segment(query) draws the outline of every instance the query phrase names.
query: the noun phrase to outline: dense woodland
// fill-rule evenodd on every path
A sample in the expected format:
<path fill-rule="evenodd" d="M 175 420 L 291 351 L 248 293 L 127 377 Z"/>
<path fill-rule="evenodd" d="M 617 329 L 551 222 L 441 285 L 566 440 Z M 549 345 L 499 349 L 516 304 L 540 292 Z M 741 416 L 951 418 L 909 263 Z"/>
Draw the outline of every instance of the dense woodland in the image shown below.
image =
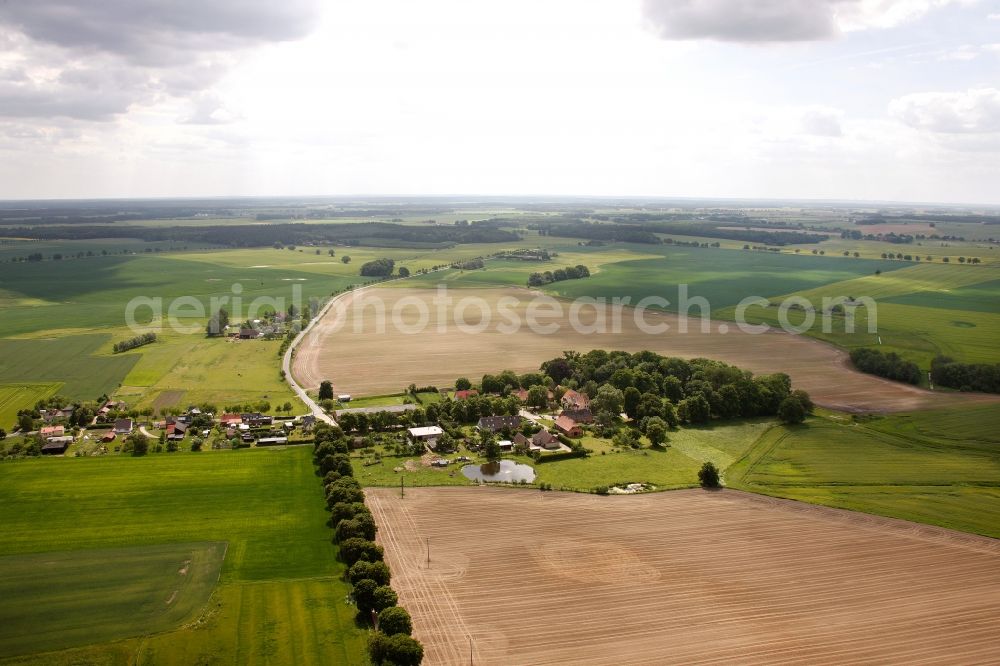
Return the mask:
<path fill-rule="evenodd" d="M 173 241 L 191 243 L 202 243 L 227 247 L 256 247 L 317 244 L 376 245 L 384 241 L 430 247 L 469 243 L 489 243 L 512 242 L 519 240 L 519 235 L 487 224 L 419 226 L 373 222 L 369 223 L 346 223 L 308 224 L 302 223 L 155 227 L 104 225 L 52 226 L 12 228 L 9 233 L 18 237 L 42 240 L 71 240 L 117 238 L 136 238 L 146 241 Z"/>

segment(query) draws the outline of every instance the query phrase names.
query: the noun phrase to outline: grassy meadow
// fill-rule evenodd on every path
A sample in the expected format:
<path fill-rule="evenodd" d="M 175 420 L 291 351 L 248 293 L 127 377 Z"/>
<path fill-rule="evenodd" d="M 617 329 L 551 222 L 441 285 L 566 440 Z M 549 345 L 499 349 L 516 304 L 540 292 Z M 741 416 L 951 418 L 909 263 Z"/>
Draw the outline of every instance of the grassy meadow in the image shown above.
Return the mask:
<path fill-rule="evenodd" d="M 932 524 L 1000 538 L 1000 532 L 1000 407 L 993 405 L 952 412 L 926 412 L 894 415 L 853 421 L 835 413 L 810 419 L 802 426 L 778 426 L 765 433 L 724 475 L 727 485 L 761 493 Z"/>
<path fill-rule="evenodd" d="M 0 559 L 0 656 L 35 651 L 40 644 L 50 651 L 82 644 L 107 642 L 135 635 L 164 632 L 193 619 L 206 604 L 216 584 L 226 551 L 226 543 L 215 542 L 62 552 L 12 556 Z"/>
<path fill-rule="evenodd" d="M 0 555 L 19 565 L 0 574 L 0 583 L 30 592 L 23 571 L 49 571 L 47 561 L 67 561 L 60 594 L 44 602 L 59 605 L 68 623 L 94 603 L 89 591 L 103 586 L 126 591 L 128 581 L 142 576 L 138 569 L 128 570 L 138 548 L 157 547 L 164 553 L 161 568 L 151 556 L 147 562 L 165 582 L 146 576 L 150 590 L 136 590 L 135 605 L 150 597 L 167 599 L 179 568 L 170 554 L 186 543 L 226 543 L 226 552 L 218 584 L 207 607 L 199 605 L 198 617 L 180 629 L 180 619 L 170 614 L 171 625 L 139 627 L 126 615 L 127 596 L 121 597 L 122 610 L 109 607 L 117 602 L 106 601 L 107 624 L 98 635 L 79 635 L 76 644 L 102 643 L 110 636 L 156 635 L 130 641 L 119 659 L 123 643 L 92 646 L 44 657 L 45 663 L 246 663 L 239 655 L 264 654 L 276 663 L 329 663 L 328 654 L 353 654 L 360 660 L 362 635 L 353 625 L 353 608 L 343 602 L 348 588 L 339 580 L 343 567 L 336 560 L 321 492 L 308 447 L 158 455 L 141 458 L 122 457 L 16 461 L 0 464 Z M 35 642 L 8 645 L 0 633 L 0 657 L 55 649 L 42 635 Z M 23 615 L 25 596 L 0 596 L 0 617 L 9 618 Z M 103 564 L 88 567 L 89 575 L 71 575 L 72 561 L 91 562 L 97 556 Z"/>
<path fill-rule="evenodd" d="M 11 425 L 16 423 L 18 411 L 32 407 L 39 401 L 57 393 L 62 384 L 57 382 L 45 384 L 0 384 L 0 428 L 11 430 Z"/>

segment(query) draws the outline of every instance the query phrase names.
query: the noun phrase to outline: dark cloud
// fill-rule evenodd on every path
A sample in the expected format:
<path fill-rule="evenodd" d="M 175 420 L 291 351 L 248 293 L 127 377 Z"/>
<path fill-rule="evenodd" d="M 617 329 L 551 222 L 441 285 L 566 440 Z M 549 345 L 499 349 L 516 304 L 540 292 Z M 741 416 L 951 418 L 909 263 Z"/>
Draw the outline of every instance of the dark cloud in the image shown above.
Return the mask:
<path fill-rule="evenodd" d="M 677 40 L 706 39 L 737 42 L 784 42 L 818 40 L 834 37 L 838 31 L 833 8 L 838 0 L 643 0 L 643 14 L 649 26 L 663 38 Z"/>
<path fill-rule="evenodd" d="M 15 29 L 35 41 L 72 49 L 99 51 L 118 55 L 130 62 L 148 66 L 169 66 L 195 59 L 199 53 L 231 50 L 263 43 L 293 40 L 307 35 L 317 18 L 318 2 L 313 0 L 103 0 L 92 2 L 53 0 L 34 2 L 16 0 L 0 4 L 0 24 Z"/>
<path fill-rule="evenodd" d="M 127 111 L 132 105 L 163 95 L 191 97 L 215 84 L 235 61 L 235 53 L 255 46 L 300 38 L 309 33 L 317 19 L 319 0 L 97 0 L 90 2 L 59 0 L 9 0 L 0 3 L 0 46 L 9 57 L 6 65 L 0 63 L 0 117 L 108 121 Z M 200 113 L 201 119 L 219 116 L 210 114 Z"/>

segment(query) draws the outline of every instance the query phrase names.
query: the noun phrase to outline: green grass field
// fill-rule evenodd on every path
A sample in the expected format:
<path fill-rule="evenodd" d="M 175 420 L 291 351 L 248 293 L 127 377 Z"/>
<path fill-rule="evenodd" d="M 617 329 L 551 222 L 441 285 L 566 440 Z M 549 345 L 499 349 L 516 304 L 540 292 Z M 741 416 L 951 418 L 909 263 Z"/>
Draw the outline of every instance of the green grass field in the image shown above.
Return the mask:
<path fill-rule="evenodd" d="M 124 556 L 133 548 L 155 546 L 168 550 L 182 543 L 221 542 L 228 544 L 219 587 L 193 623 L 145 638 L 78 648 L 42 658 L 45 663 L 245 663 L 249 656 L 276 663 L 361 663 L 363 634 L 353 624 L 354 609 L 344 603 L 347 587 L 338 579 L 344 568 L 336 561 L 319 484 L 308 447 L 156 455 L 142 458 L 121 457 L 18 461 L 0 465 L 0 555 L 38 562 L 55 552 L 57 558 L 75 556 L 86 562 L 94 550 L 117 551 Z M 89 577 L 83 576 L 64 582 L 67 620 L 85 611 Z M 36 652 L 53 649 L 41 638 L 19 648 Z M 110 619 L 103 631 L 123 635 L 129 628 Z M 105 572 L 118 567 L 118 557 L 112 551 L 104 561 Z M 15 587 L 28 582 L 20 578 L 3 580 Z M 16 608 L 26 607 L 30 600 L 21 596 Z M 162 627 L 150 628 L 141 633 L 163 631 Z M 354 655 L 345 661 L 337 655 Z"/>
<path fill-rule="evenodd" d="M 51 650 L 87 643 L 106 642 L 136 635 L 166 631 L 194 618 L 207 602 L 216 584 L 226 550 L 226 544 L 215 542 L 34 554 L 0 558 L 0 655 L 18 654 L 31 651 L 40 644 Z"/>
<path fill-rule="evenodd" d="M 57 382 L 44 384 L 0 384 L 0 428 L 10 431 L 17 420 L 17 412 L 22 409 L 33 407 L 38 401 L 56 394 L 63 384 Z"/>
<path fill-rule="evenodd" d="M 111 340 L 107 334 L 84 334 L 42 339 L 0 339 L 0 382 L 7 383 L 63 383 L 60 392 L 70 398 L 81 399 L 95 399 L 103 393 L 111 393 L 115 391 L 139 359 L 138 354 L 121 354 L 113 356 L 101 356 L 96 353 Z"/>
<path fill-rule="evenodd" d="M 822 318 L 818 317 L 807 334 L 845 348 L 878 345 L 880 336 L 883 351 L 894 351 L 917 363 L 926 370 L 935 356 L 944 354 L 965 362 L 980 363 L 1000 363 L 1000 350 L 994 342 L 1000 337 L 1000 313 L 996 312 L 996 304 L 1000 298 L 1000 268 L 992 266 L 972 266 L 923 264 L 877 275 L 870 275 L 820 286 L 773 299 L 777 303 L 785 296 L 793 295 L 804 298 L 820 309 L 824 298 L 867 296 L 876 300 L 876 334 L 869 333 L 869 314 L 865 308 L 857 308 L 854 333 L 845 332 L 843 319 L 834 317 L 832 329 L 826 333 L 822 329 Z M 765 309 L 755 307 L 747 311 L 750 323 L 779 324 L 777 307 Z M 790 310 L 788 320 L 798 326 L 807 315 Z M 721 318 L 733 318 L 736 310 L 729 308 L 717 313 Z"/>
<path fill-rule="evenodd" d="M 728 485 L 756 492 L 927 523 L 1000 538 L 1000 450 L 997 432 L 1000 425 L 1000 406 L 975 407 L 964 413 L 936 412 L 888 416 L 858 423 L 836 418 L 812 418 L 803 426 L 773 428 L 760 438 L 724 475 Z"/>

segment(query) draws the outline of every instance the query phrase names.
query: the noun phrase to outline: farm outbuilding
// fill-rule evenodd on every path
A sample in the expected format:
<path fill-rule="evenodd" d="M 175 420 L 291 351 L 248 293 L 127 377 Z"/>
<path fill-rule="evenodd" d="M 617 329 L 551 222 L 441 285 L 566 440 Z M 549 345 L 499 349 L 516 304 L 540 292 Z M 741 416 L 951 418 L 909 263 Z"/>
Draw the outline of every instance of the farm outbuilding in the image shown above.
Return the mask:
<path fill-rule="evenodd" d="M 427 444 L 431 449 L 435 448 L 437 441 L 443 434 L 443 430 L 438 426 L 427 426 L 423 427 L 408 428 L 408 434 L 411 441 L 416 442 L 421 442 Z"/>

